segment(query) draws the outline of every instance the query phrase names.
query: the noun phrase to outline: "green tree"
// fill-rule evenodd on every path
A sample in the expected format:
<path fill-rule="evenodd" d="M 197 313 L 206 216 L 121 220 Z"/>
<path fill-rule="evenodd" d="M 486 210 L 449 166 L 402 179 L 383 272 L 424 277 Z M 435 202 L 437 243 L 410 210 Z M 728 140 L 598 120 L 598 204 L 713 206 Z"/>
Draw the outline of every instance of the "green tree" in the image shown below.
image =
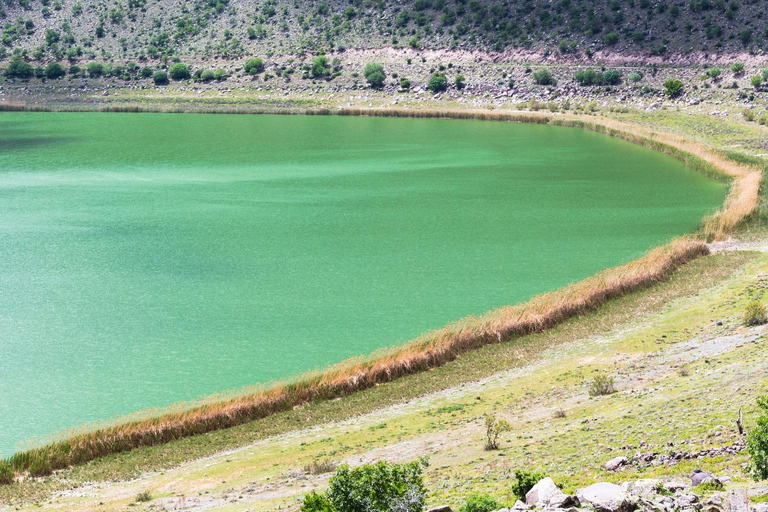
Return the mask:
<path fill-rule="evenodd" d="M 422 512 L 427 494 L 423 484 L 422 469 L 427 465 L 423 460 L 401 465 L 392 464 L 382 461 L 374 465 L 365 465 L 353 469 L 346 465 L 340 466 L 330 481 L 326 496 L 336 510 L 347 512 L 388 512 L 394 510 L 400 510 L 410 512 Z"/>
<path fill-rule="evenodd" d="M 65 76 L 66 72 L 62 65 L 57 62 L 51 62 L 46 66 L 45 74 L 46 78 L 51 79 L 57 79 Z"/>
<path fill-rule="evenodd" d="M 369 63 L 365 66 L 363 74 L 367 82 L 374 88 L 379 88 L 383 87 L 385 80 L 386 76 L 382 65 L 378 63 Z"/>
<path fill-rule="evenodd" d="M 447 80 L 445 74 L 435 73 L 430 79 L 427 85 L 427 89 L 431 90 L 434 93 L 438 93 L 447 90 Z"/>
<path fill-rule="evenodd" d="M 462 90 L 466 85 L 466 80 L 464 76 L 460 74 L 456 76 L 455 81 L 455 86 L 458 90 Z"/>
<path fill-rule="evenodd" d="M 603 80 L 603 75 L 591 68 L 586 68 L 588 69 L 577 71 L 574 76 L 574 79 L 579 85 L 584 86 L 593 86 L 602 84 Z"/>
<path fill-rule="evenodd" d="M 169 69 L 168 74 L 171 79 L 178 81 L 189 79 L 191 75 L 190 71 L 187 65 L 179 62 L 172 65 Z"/>
<path fill-rule="evenodd" d="M 14 56 L 11 60 L 5 70 L 5 76 L 10 78 L 31 79 L 34 75 L 34 68 L 18 56 Z"/>
<path fill-rule="evenodd" d="M 330 75 L 331 71 L 328 58 L 324 55 L 321 55 L 314 58 L 312 64 L 311 69 L 311 73 L 314 77 L 319 78 L 325 77 Z"/>
<path fill-rule="evenodd" d="M 155 85 L 168 85 L 168 76 L 166 72 L 161 70 L 153 72 L 152 78 Z"/>
<path fill-rule="evenodd" d="M 251 75 L 255 75 L 261 73 L 264 69 L 264 64 L 262 58 L 255 57 L 247 60 L 244 65 L 244 69 L 245 73 Z"/>
<path fill-rule="evenodd" d="M 758 397 L 757 402 L 759 413 L 756 426 L 750 431 L 747 437 L 747 449 L 750 456 L 750 463 L 752 476 L 756 481 L 768 479 L 768 394 Z"/>
<path fill-rule="evenodd" d="M 540 68 L 532 73 L 532 77 L 535 83 L 539 85 L 555 85 L 556 82 L 550 71 L 546 68 Z"/>
<path fill-rule="evenodd" d="M 602 78 L 604 83 L 610 85 L 618 85 L 621 81 L 621 73 L 617 70 L 613 69 L 609 69 L 604 72 Z"/>
<path fill-rule="evenodd" d="M 665 94 L 670 97 L 675 97 L 682 93 L 683 87 L 684 85 L 682 81 L 675 79 L 668 79 L 664 84 Z"/>

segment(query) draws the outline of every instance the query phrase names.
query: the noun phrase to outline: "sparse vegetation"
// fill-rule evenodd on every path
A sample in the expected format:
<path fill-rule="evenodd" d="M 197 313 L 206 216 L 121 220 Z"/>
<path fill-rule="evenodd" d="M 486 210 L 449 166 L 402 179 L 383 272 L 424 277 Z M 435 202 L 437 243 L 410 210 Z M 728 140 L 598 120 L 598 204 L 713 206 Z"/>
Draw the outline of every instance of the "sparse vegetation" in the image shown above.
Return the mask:
<path fill-rule="evenodd" d="M 758 412 L 758 416 L 755 427 L 749 433 L 747 437 L 747 447 L 750 457 L 750 464 L 752 476 L 756 481 L 768 479 L 768 395 L 764 395 L 757 398 Z"/>
<path fill-rule="evenodd" d="M 612 376 L 600 374 L 602 375 L 596 375 L 589 384 L 588 391 L 590 396 L 600 396 L 612 394 L 616 392 L 614 380 Z"/>
<path fill-rule="evenodd" d="M 766 311 L 766 307 L 759 301 L 755 300 L 748 303 L 745 308 L 743 322 L 747 326 L 754 326 L 768 323 L 768 315 Z"/>
<path fill-rule="evenodd" d="M 148 491 L 143 491 L 136 496 L 135 501 L 138 503 L 144 503 L 152 501 L 152 496 L 150 492 Z"/>
<path fill-rule="evenodd" d="M 500 504 L 491 495 L 476 493 L 471 493 L 466 499 L 459 511 L 462 512 L 491 512 L 501 508 Z"/>
<path fill-rule="evenodd" d="M 487 414 L 485 417 L 485 429 L 486 429 L 484 449 L 488 451 L 492 450 L 496 450 L 499 448 L 498 441 L 500 435 L 510 430 L 511 428 L 510 424 L 505 419 L 499 419 L 493 414 Z"/>

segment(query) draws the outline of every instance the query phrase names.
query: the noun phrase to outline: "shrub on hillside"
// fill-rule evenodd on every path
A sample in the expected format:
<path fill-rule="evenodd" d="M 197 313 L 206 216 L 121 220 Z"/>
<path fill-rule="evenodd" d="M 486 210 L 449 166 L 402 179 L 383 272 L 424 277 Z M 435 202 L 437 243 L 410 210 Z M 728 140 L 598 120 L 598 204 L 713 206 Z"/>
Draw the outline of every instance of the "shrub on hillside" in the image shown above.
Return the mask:
<path fill-rule="evenodd" d="M 247 60 L 244 65 L 244 69 L 245 73 L 251 75 L 255 75 L 261 73 L 264 69 L 264 64 L 262 58 L 255 57 Z"/>
<path fill-rule="evenodd" d="M 5 76 L 10 78 L 31 79 L 34 75 L 34 68 L 18 56 L 12 58 L 5 70 Z"/>
<path fill-rule="evenodd" d="M 747 326 L 753 326 L 768 323 L 768 315 L 766 311 L 766 307 L 759 301 L 755 300 L 748 303 L 745 308 L 744 315 L 744 324 Z"/>
<path fill-rule="evenodd" d="M 328 59 L 325 55 L 321 55 L 314 58 L 312 64 L 311 69 L 311 73 L 314 77 L 319 78 L 326 77 L 331 74 L 331 70 Z"/>
<path fill-rule="evenodd" d="M 532 73 L 532 77 L 535 83 L 539 85 L 555 85 L 556 82 L 550 71 L 546 68 L 540 68 Z"/>
<path fill-rule="evenodd" d="M 62 65 L 57 62 L 51 62 L 46 66 L 45 74 L 46 78 L 51 79 L 57 79 L 65 76 L 66 72 Z"/>
<path fill-rule="evenodd" d="M 168 85 L 168 76 L 166 72 L 161 70 L 153 72 L 152 78 L 155 85 Z"/>
<path fill-rule="evenodd" d="M 190 78 L 191 74 L 188 66 L 182 63 L 174 63 L 169 69 L 168 74 L 170 78 L 176 81 L 186 80 Z"/>
<path fill-rule="evenodd" d="M 510 430 L 511 430 L 511 426 L 505 419 L 498 419 L 492 414 L 487 414 L 485 417 L 486 437 L 484 449 L 488 451 L 498 449 L 498 439 L 501 434 Z"/>
<path fill-rule="evenodd" d="M 141 69 L 140 74 L 142 78 L 149 78 L 153 76 L 153 72 L 152 68 L 148 67 L 145 67 Z"/>
<path fill-rule="evenodd" d="M 756 481 L 768 479 L 768 396 L 765 395 L 758 397 L 757 402 L 759 413 L 756 426 L 750 431 L 747 437 L 747 448 L 750 458 L 751 474 Z"/>
<path fill-rule="evenodd" d="M 545 477 L 544 473 L 528 471 L 521 470 L 517 470 L 514 472 L 516 480 L 512 484 L 511 489 L 516 497 L 521 500 L 525 500 L 525 496 L 533 487 L 537 483 Z"/>
<path fill-rule="evenodd" d="M 447 86 L 447 80 L 444 74 L 436 73 L 430 79 L 426 87 L 434 93 L 438 93 L 446 90 Z"/>
<path fill-rule="evenodd" d="M 596 375 L 590 383 L 588 390 L 590 396 L 601 396 L 615 393 L 616 391 L 613 377 L 606 375 Z"/>
<path fill-rule="evenodd" d="M 368 63 L 365 67 L 363 73 L 364 77 L 371 87 L 376 88 L 381 88 L 384 84 L 386 76 L 383 69 L 382 65 L 378 63 Z"/>
<path fill-rule="evenodd" d="M 668 79 L 664 84 L 665 94 L 670 97 L 675 97 L 682 93 L 683 85 L 682 81 L 675 79 Z"/>
<path fill-rule="evenodd" d="M 200 81 L 205 82 L 209 82 L 214 80 L 215 79 L 214 72 L 210 70 L 205 70 L 201 72 L 200 77 Z"/>
<path fill-rule="evenodd" d="M 490 495 L 477 493 L 472 493 L 467 497 L 465 502 L 460 509 L 460 512 L 491 512 L 501 508 L 500 504 Z"/>
<path fill-rule="evenodd" d="M 613 69 L 609 69 L 603 73 L 603 83 L 610 85 L 618 85 L 621 81 L 621 73 L 617 70 Z"/>
<path fill-rule="evenodd" d="M 96 78 L 101 77 L 104 73 L 104 66 L 102 63 L 92 62 L 85 66 L 89 77 Z"/>
<path fill-rule="evenodd" d="M 634 73 L 630 73 L 627 77 L 629 81 L 635 83 L 639 82 L 642 78 L 642 74 L 637 72 L 632 72 Z"/>
<path fill-rule="evenodd" d="M 739 62 L 735 62 L 731 67 L 732 72 L 735 74 L 739 74 L 743 72 L 745 67 L 743 63 Z"/>
<path fill-rule="evenodd" d="M 330 480 L 328 491 L 324 494 L 313 492 L 306 496 L 301 507 L 302 512 L 386 512 L 394 510 L 406 512 L 422 512 L 426 496 L 426 490 L 423 484 L 422 472 L 427 463 L 423 460 L 401 465 L 393 464 L 383 461 L 373 465 L 365 465 L 353 469 L 346 465 L 340 466 Z"/>
<path fill-rule="evenodd" d="M 574 76 L 574 79 L 579 85 L 584 86 L 589 86 L 600 85 L 603 80 L 603 76 L 592 68 L 586 68 L 588 69 L 577 71 Z"/>
<path fill-rule="evenodd" d="M 466 80 L 464 76 L 460 74 L 456 76 L 455 81 L 455 86 L 458 90 L 462 90 L 466 85 Z"/>
<path fill-rule="evenodd" d="M 717 80 L 721 73 L 722 72 L 720 68 L 716 66 L 713 67 L 707 70 L 706 75 L 709 78 L 713 80 Z"/>
<path fill-rule="evenodd" d="M 756 75 L 752 77 L 750 81 L 751 85 L 755 88 L 759 88 L 762 84 L 763 83 L 763 79 L 761 75 Z"/>
<path fill-rule="evenodd" d="M 400 80 L 400 88 L 403 90 L 409 90 L 411 86 L 411 82 L 408 78 L 402 77 Z"/>

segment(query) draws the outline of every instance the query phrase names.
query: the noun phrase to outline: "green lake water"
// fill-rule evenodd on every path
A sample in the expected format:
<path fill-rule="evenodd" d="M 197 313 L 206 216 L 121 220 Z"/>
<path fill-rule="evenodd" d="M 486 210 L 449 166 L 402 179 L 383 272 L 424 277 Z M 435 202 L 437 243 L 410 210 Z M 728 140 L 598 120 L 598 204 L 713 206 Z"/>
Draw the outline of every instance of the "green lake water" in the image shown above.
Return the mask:
<path fill-rule="evenodd" d="M 296 374 L 404 341 L 465 316 L 521 301 L 630 260 L 677 235 L 696 230 L 702 217 L 723 203 L 726 187 L 690 170 L 672 158 L 626 142 L 590 132 L 556 127 L 473 121 L 246 115 L 0 113 L 0 454 L 7 456 L 36 439 L 83 424 Z"/>

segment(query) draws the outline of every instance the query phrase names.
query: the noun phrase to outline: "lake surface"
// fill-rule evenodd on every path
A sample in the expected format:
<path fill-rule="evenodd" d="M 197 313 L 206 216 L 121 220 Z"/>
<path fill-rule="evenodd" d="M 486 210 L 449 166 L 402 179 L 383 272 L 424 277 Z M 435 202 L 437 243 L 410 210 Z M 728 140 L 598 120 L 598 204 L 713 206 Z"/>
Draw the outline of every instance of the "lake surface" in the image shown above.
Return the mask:
<path fill-rule="evenodd" d="M 695 230 L 703 216 L 722 204 L 727 188 L 688 169 L 670 157 L 606 136 L 576 129 L 476 121 L 237 115 L 0 113 L 0 453 L 7 456 L 38 438 L 86 423 L 292 375 L 401 342 L 462 317 L 520 301 L 633 259 L 675 236 Z"/>

